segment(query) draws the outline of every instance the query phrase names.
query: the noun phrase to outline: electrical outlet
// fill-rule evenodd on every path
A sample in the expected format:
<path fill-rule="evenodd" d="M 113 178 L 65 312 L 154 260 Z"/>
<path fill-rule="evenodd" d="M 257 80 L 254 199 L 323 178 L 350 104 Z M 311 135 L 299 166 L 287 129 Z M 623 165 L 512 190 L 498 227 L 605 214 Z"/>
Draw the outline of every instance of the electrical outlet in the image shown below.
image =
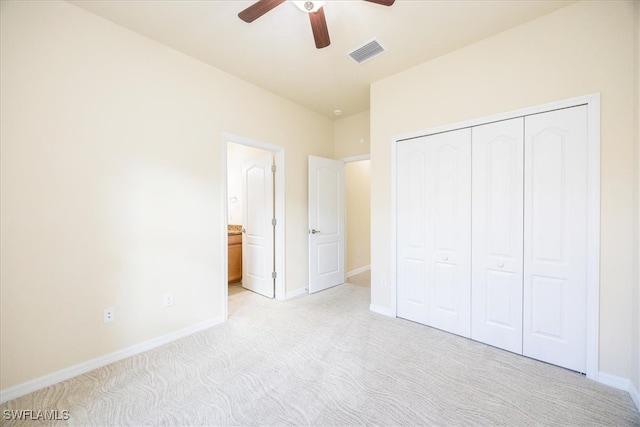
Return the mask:
<path fill-rule="evenodd" d="M 169 307 L 173 305 L 173 294 L 172 292 L 168 292 L 164 294 L 164 300 L 163 298 L 164 303 L 164 307 Z"/>
<path fill-rule="evenodd" d="M 108 308 L 105 308 L 103 313 L 103 317 L 104 323 L 109 323 L 114 321 L 115 319 L 115 309 L 112 307 Z"/>
<path fill-rule="evenodd" d="M 381 285 L 382 287 L 386 287 L 386 278 L 382 277 L 384 278 L 381 278 Z"/>

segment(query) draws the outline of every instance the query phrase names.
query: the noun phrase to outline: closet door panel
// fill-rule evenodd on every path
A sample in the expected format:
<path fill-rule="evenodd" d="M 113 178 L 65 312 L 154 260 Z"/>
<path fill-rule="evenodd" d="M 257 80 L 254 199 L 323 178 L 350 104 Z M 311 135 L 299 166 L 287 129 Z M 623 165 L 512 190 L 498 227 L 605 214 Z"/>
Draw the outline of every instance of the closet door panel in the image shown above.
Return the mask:
<path fill-rule="evenodd" d="M 427 300 L 427 261 L 426 231 L 427 221 L 426 188 L 427 182 L 426 178 L 428 150 L 424 143 L 420 139 L 399 143 L 397 149 L 397 251 L 397 316 L 425 324 L 429 323 Z"/>
<path fill-rule="evenodd" d="M 524 321 L 523 353 L 531 357 L 581 372 L 586 371 L 586 288 L 587 266 L 587 106 L 580 106 L 525 117 L 525 148 Z"/>
<path fill-rule="evenodd" d="M 397 153 L 397 183 L 398 283 L 398 316 L 413 320 L 466 337 L 470 337 L 470 218 L 471 162 L 470 129 L 462 129 L 399 143 Z"/>
<path fill-rule="evenodd" d="M 473 162 L 472 251 L 472 316 L 471 337 L 476 340 L 517 353 L 522 353 L 522 302 L 523 210 L 523 146 L 524 118 L 518 118 L 475 127 L 472 131 Z"/>

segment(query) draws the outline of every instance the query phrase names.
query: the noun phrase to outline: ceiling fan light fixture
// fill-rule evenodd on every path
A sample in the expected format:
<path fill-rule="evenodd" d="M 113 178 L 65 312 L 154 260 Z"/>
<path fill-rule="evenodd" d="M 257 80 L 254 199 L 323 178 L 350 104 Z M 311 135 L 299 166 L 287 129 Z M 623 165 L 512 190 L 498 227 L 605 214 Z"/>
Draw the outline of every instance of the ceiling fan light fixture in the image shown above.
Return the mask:
<path fill-rule="evenodd" d="M 327 1 L 290 1 L 302 11 L 308 13 L 316 13 Z"/>
<path fill-rule="evenodd" d="M 330 39 L 327 24 L 323 7 L 326 1 L 322 0 L 317 1 L 305 0 L 307 1 L 288 0 L 303 12 L 307 13 L 310 22 L 314 40 L 317 49 L 321 49 L 330 45 Z M 286 1 L 287 0 L 257 0 L 251 5 L 238 13 L 238 17 L 245 22 L 250 23 L 254 21 Z M 387 6 L 391 6 L 396 0 L 364 0 L 366 1 Z"/>

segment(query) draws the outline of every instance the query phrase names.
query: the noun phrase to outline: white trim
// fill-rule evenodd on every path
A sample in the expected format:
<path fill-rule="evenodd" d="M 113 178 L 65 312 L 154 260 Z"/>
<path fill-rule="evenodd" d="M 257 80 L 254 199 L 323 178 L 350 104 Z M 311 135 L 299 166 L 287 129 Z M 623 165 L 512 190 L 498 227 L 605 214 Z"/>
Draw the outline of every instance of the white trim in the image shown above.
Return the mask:
<path fill-rule="evenodd" d="M 640 394 L 635 386 L 632 381 L 626 378 L 620 377 L 602 372 L 599 372 L 597 382 L 620 390 L 628 392 L 638 411 L 640 411 Z"/>
<path fill-rule="evenodd" d="M 396 163 L 396 146 L 400 141 L 514 118 L 582 105 L 588 105 L 588 217 L 587 221 L 588 233 L 587 239 L 588 243 L 587 254 L 588 261 L 587 288 L 586 350 L 586 374 L 588 378 L 598 381 L 599 347 L 599 313 L 600 219 L 600 93 L 587 95 L 493 115 L 464 121 L 409 133 L 394 137 L 391 141 L 391 231 L 390 293 L 392 309 L 387 310 L 397 316 L 397 244 L 396 228 L 397 224 Z"/>
<path fill-rule="evenodd" d="M 629 379 L 624 378 L 602 372 L 598 372 L 598 377 L 597 382 L 620 390 L 629 391 L 631 383 Z"/>
<path fill-rule="evenodd" d="M 340 160 L 344 163 L 358 162 L 359 161 L 370 160 L 370 154 L 366 154 L 362 155 L 354 156 L 342 158 Z"/>
<path fill-rule="evenodd" d="M 397 317 L 397 243 L 398 239 L 397 234 L 397 167 L 397 139 L 392 139 L 391 148 L 391 165 L 390 169 L 391 173 L 391 213 L 390 217 L 391 235 L 390 254 L 391 258 L 389 276 L 388 280 L 391 306 L 390 311 L 392 317 Z"/>
<path fill-rule="evenodd" d="M 633 383 L 630 380 L 629 385 L 629 393 L 638 411 L 640 411 L 640 393 Z"/>
<path fill-rule="evenodd" d="M 385 307 L 377 306 L 379 305 L 370 304 L 369 310 L 376 313 L 386 316 L 391 317 L 396 317 L 394 312 Z"/>
<path fill-rule="evenodd" d="M 224 185 L 222 190 L 223 210 L 223 217 L 222 221 L 225 229 L 222 231 L 222 235 L 220 251 L 222 255 L 222 266 L 220 283 L 225 285 L 221 286 L 221 294 L 220 309 L 222 314 L 222 318 L 226 321 L 228 318 L 228 219 L 229 215 L 228 208 L 228 169 L 227 165 L 228 161 L 228 152 L 227 148 L 228 144 L 224 133 L 221 146 L 222 144 L 222 153 L 220 161 L 220 165 L 224 178 Z"/>
<path fill-rule="evenodd" d="M 371 265 L 367 265 L 362 267 L 354 269 L 346 273 L 346 277 L 348 278 L 353 276 L 367 271 L 371 269 Z"/>
<path fill-rule="evenodd" d="M 218 317 L 201 322 L 176 331 L 117 351 L 49 374 L 44 376 L 0 391 L 0 403 L 2 403 L 66 380 L 124 359 L 150 350 L 209 328 L 224 322 L 224 317 Z"/>
<path fill-rule="evenodd" d="M 300 288 L 289 292 L 287 292 L 284 299 L 287 300 L 303 295 L 307 295 L 307 293 L 308 293 L 306 288 Z"/>
<path fill-rule="evenodd" d="M 228 212 L 227 202 L 228 198 L 227 189 L 227 143 L 234 143 L 273 152 L 276 166 L 274 189 L 275 193 L 275 215 L 277 220 L 275 240 L 275 259 L 277 275 L 275 289 L 275 298 L 279 300 L 286 299 L 285 243 L 285 231 L 286 220 L 285 215 L 285 151 L 284 147 L 247 138 L 229 133 L 223 132 L 222 137 L 223 156 L 221 160 L 224 177 L 223 200 L 224 218 L 222 222 L 223 237 L 222 241 L 223 265 L 221 283 L 227 283 L 228 273 L 228 262 L 227 258 L 228 238 L 227 234 Z M 222 286 L 222 311 L 224 318 L 228 319 L 228 286 Z"/>
<path fill-rule="evenodd" d="M 600 263 L 600 94 L 593 94 L 588 101 L 588 143 L 587 224 L 587 297 L 586 308 L 587 312 L 586 325 L 586 373 L 589 378 L 597 381 L 599 360 L 599 311 Z"/>
<path fill-rule="evenodd" d="M 597 101 L 599 104 L 600 95 L 598 92 L 593 94 L 567 99 L 525 108 L 521 109 L 463 121 L 421 130 L 399 135 L 392 138 L 394 143 L 404 140 L 416 138 L 444 132 L 496 122 L 524 116 L 546 112 L 581 105 L 590 104 Z"/>
<path fill-rule="evenodd" d="M 282 300 L 286 295 L 286 270 L 285 266 L 286 246 L 286 232 L 285 227 L 286 223 L 285 212 L 286 212 L 285 205 L 286 192 L 285 191 L 285 151 L 283 146 L 281 149 L 275 153 L 275 160 L 277 168 L 275 176 L 275 209 L 276 217 L 279 222 L 276 226 L 276 234 L 275 238 L 276 252 L 276 269 L 278 277 L 276 279 L 276 292 L 275 297 Z"/>

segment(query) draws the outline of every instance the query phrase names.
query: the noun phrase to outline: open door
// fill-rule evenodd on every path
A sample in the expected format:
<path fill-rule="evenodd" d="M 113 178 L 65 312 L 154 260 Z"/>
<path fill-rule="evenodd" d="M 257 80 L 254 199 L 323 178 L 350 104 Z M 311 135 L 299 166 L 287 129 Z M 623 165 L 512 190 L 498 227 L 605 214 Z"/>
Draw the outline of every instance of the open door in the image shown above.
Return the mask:
<path fill-rule="evenodd" d="M 248 159 L 245 163 L 242 182 L 244 203 L 243 208 L 243 275 L 242 284 L 245 288 L 270 298 L 274 298 L 275 280 L 273 275 L 274 269 L 274 204 L 273 153 L 266 153 L 259 156 Z"/>
<path fill-rule="evenodd" d="M 345 282 L 345 211 L 344 188 L 344 162 L 313 156 L 309 156 L 309 234 L 308 238 L 309 250 L 309 293 L 317 292 Z"/>

